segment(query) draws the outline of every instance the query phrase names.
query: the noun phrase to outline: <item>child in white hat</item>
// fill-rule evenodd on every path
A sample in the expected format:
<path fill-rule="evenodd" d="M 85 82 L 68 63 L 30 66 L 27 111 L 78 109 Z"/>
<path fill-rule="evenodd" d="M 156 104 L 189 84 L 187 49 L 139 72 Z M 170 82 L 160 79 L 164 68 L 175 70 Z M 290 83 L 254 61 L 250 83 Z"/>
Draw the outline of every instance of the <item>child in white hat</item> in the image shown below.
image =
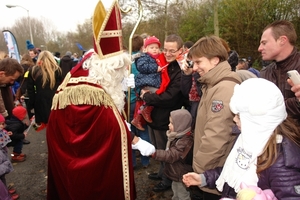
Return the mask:
<path fill-rule="evenodd" d="M 233 95 L 230 102 L 230 109 L 235 115 L 234 119 L 241 132 L 234 146 L 226 160 L 225 164 L 217 180 L 210 178 L 217 170 L 206 171 L 202 174 L 190 173 L 183 176 L 183 181 L 187 186 L 196 185 L 200 187 L 213 184 L 221 192 L 223 197 L 235 198 L 235 194 L 241 190 L 240 186 L 242 182 L 248 185 L 259 186 L 262 190 L 271 189 L 278 199 L 288 198 L 287 199 L 300 198 L 300 156 L 300 142 L 299 129 L 296 124 L 297 122 L 287 116 L 285 102 L 281 92 L 275 84 L 264 79 L 258 78 L 253 78 L 245 81 L 235 86 Z"/>

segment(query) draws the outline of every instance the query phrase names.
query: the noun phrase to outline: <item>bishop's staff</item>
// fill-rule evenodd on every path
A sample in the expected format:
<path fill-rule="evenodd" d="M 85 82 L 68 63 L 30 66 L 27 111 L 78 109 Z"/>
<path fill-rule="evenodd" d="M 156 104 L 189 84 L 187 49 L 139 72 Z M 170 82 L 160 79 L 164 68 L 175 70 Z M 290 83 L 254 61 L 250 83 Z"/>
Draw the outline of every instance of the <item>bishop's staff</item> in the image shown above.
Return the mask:
<path fill-rule="evenodd" d="M 139 17 L 137 22 L 134 27 L 129 38 L 129 54 L 131 57 L 132 53 L 132 39 L 135 32 L 142 18 L 143 12 L 142 3 L 141 5 L 141 0 L 137 0 L 138 2 Z M 130 99 L 131 93 L 131 89 L 129 86 L 128 90 L 127 101 L 127 120 L 130 124 Z M 128 68 L 128 75 L 132 74 L 131 73 L 131 64 Z"/>

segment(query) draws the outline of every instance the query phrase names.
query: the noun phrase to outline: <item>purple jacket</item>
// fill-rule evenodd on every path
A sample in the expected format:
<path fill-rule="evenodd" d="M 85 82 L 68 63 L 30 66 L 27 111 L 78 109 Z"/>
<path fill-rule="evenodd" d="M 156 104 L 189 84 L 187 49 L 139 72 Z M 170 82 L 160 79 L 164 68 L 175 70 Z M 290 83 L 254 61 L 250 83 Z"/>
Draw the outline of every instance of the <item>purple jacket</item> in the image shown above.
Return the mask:
<path fill-rule="evenodd" d="M 280 152 L 278 158 L 274 164 L 269 168 L 261 173 L 259 179 L 258 186 L 262 189 L 271 189 L 277 198 L 281 200 L 299 200 L 300 198 L 300 148 L 294 143 L 284 136 L 281 145 L 278 145 L 278 149 Z"/>
<path fill-rule="evenodd" d="M 9 193 L 7 188 L 1 180 L 0 182 L 0 199 L 3 200 L 12 200 L 11 195 Z"/>
<path fill-rule="evenodd" d="M 258 185 L 262 190 L 267 189 L 271 189 L 277 198 L 281 200 L 300 200 L 300 148 L 294 143 L 284 136 L 282 143 L 277 145 L 279 153 L 278 157 L 275 163 L 270 167 L 266 170 L 261 173 L 259 177 Z M 212 188 L 216 188 L 215 182 L 218 178 L 223 168 L 219 167 L 219 168 L 214 169 L 203 172 L 207 183 L 207 187 Z M 222 197 L 236 198 L 236 194 L 233 189 L 229 185 L 225 184 L 222 193 Z"/>

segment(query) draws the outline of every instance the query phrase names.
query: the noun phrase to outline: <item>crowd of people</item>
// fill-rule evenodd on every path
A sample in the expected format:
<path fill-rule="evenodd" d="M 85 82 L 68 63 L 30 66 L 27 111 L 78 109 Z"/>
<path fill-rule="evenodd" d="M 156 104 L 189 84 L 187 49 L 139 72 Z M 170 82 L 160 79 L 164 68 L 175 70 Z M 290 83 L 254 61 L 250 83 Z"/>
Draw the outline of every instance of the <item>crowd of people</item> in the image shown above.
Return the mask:
<path fill-rule="evenodd" d="M 223 198 L 242 199 L 245 185 L 252 187 L 251 200 L 260 191 L 266 191 L 264 199 L 268 199 L 267 194 L 274 199 L 300 199 L 300 85 L 296 85 L 288 78 L 287 71 L 294 70 L 300 71 L 300 53 L 295 46 L 297 37 L 293 24 L 286 20 L 276 21 L 266 26 L 262 33 L 258 49 L 264 61 L 274 61 L 260 71 L 252 67 L 248 59 L 238 57 L 238 53 L 230 48 L 225 40 L 216 36 L 204 36 L 194 43 L 190 41 L 184 42 L 181 37 L 175 34 L 168 35 L 163 42 L 154 36 L 134 35 L 132 39 L 132 55 L 123 49 L 121 42 L 122 35 L 113 34 L 109 37 L 101 37 L 109 29 L 104 22 L 120 25 L 120 10 L 115 3 L 111 8 L 117 10 L 104 16 L 95 15 L 93 25 L 94 37 L 94 49 L 88 50 L 80 60 L 69 51 L 61 58 L 59 52 L 40 51 L 27 41 L 28 52 L 22 56 L 21 63 L 0 52 L 0 83 L 1 87 L 0 104 L 0 199 L 15 199 L 19 198 L 14 189 L 7 189 L 5 175 L 13 170 L 12 162 L 22 162 L 26 160 L 26 154 L 22 153 L 23 144 L 31 143 L 25 139 L 31 125 L 37 132 L 46 129 L 48 152 L 48 174 L 47 199 L 135 199 L 136 195 L 133 170 L 137 164 L 136 151 L 140 151 L 142 164 L 145 169 L 151 164 L 151 159 L 160 161 L 158 172 L 149 174 L 147 178 L 159 181 L 153 188 L 154 193 L 173 189 L 173 200 L 215 200 Z M 9 160 L 7 146 L 13 146 L 12 158 Z M 19 82 L 19 89 L 12 93 L 12 87 L 15 82 Z M 126 112 L 126 99 L 129 99 L 129 116 Z M 95 10 L 102 9 L 103 5 L 100 0 Z M 114 26 L 117 32 L 121 32 L 120 26 Z"/>

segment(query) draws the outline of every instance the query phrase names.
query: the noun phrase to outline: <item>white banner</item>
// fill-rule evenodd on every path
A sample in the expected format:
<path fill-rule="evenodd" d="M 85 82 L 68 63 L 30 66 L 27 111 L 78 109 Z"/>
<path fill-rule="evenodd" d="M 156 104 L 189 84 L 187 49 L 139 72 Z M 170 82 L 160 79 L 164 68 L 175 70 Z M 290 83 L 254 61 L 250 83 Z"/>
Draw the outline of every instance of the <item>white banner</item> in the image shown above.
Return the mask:
<path fill-rule="evenodd" d="M 12 58 L 17 59 L 20 64 L 20 60 L 21 60 L 19 52 L 18 47 L 16 40 L 14 36 L 10 31 L 6 30 L 4 30 L 3 32 L 2 30 L 4 37 L 8 50 L 9 57 Z"/>

